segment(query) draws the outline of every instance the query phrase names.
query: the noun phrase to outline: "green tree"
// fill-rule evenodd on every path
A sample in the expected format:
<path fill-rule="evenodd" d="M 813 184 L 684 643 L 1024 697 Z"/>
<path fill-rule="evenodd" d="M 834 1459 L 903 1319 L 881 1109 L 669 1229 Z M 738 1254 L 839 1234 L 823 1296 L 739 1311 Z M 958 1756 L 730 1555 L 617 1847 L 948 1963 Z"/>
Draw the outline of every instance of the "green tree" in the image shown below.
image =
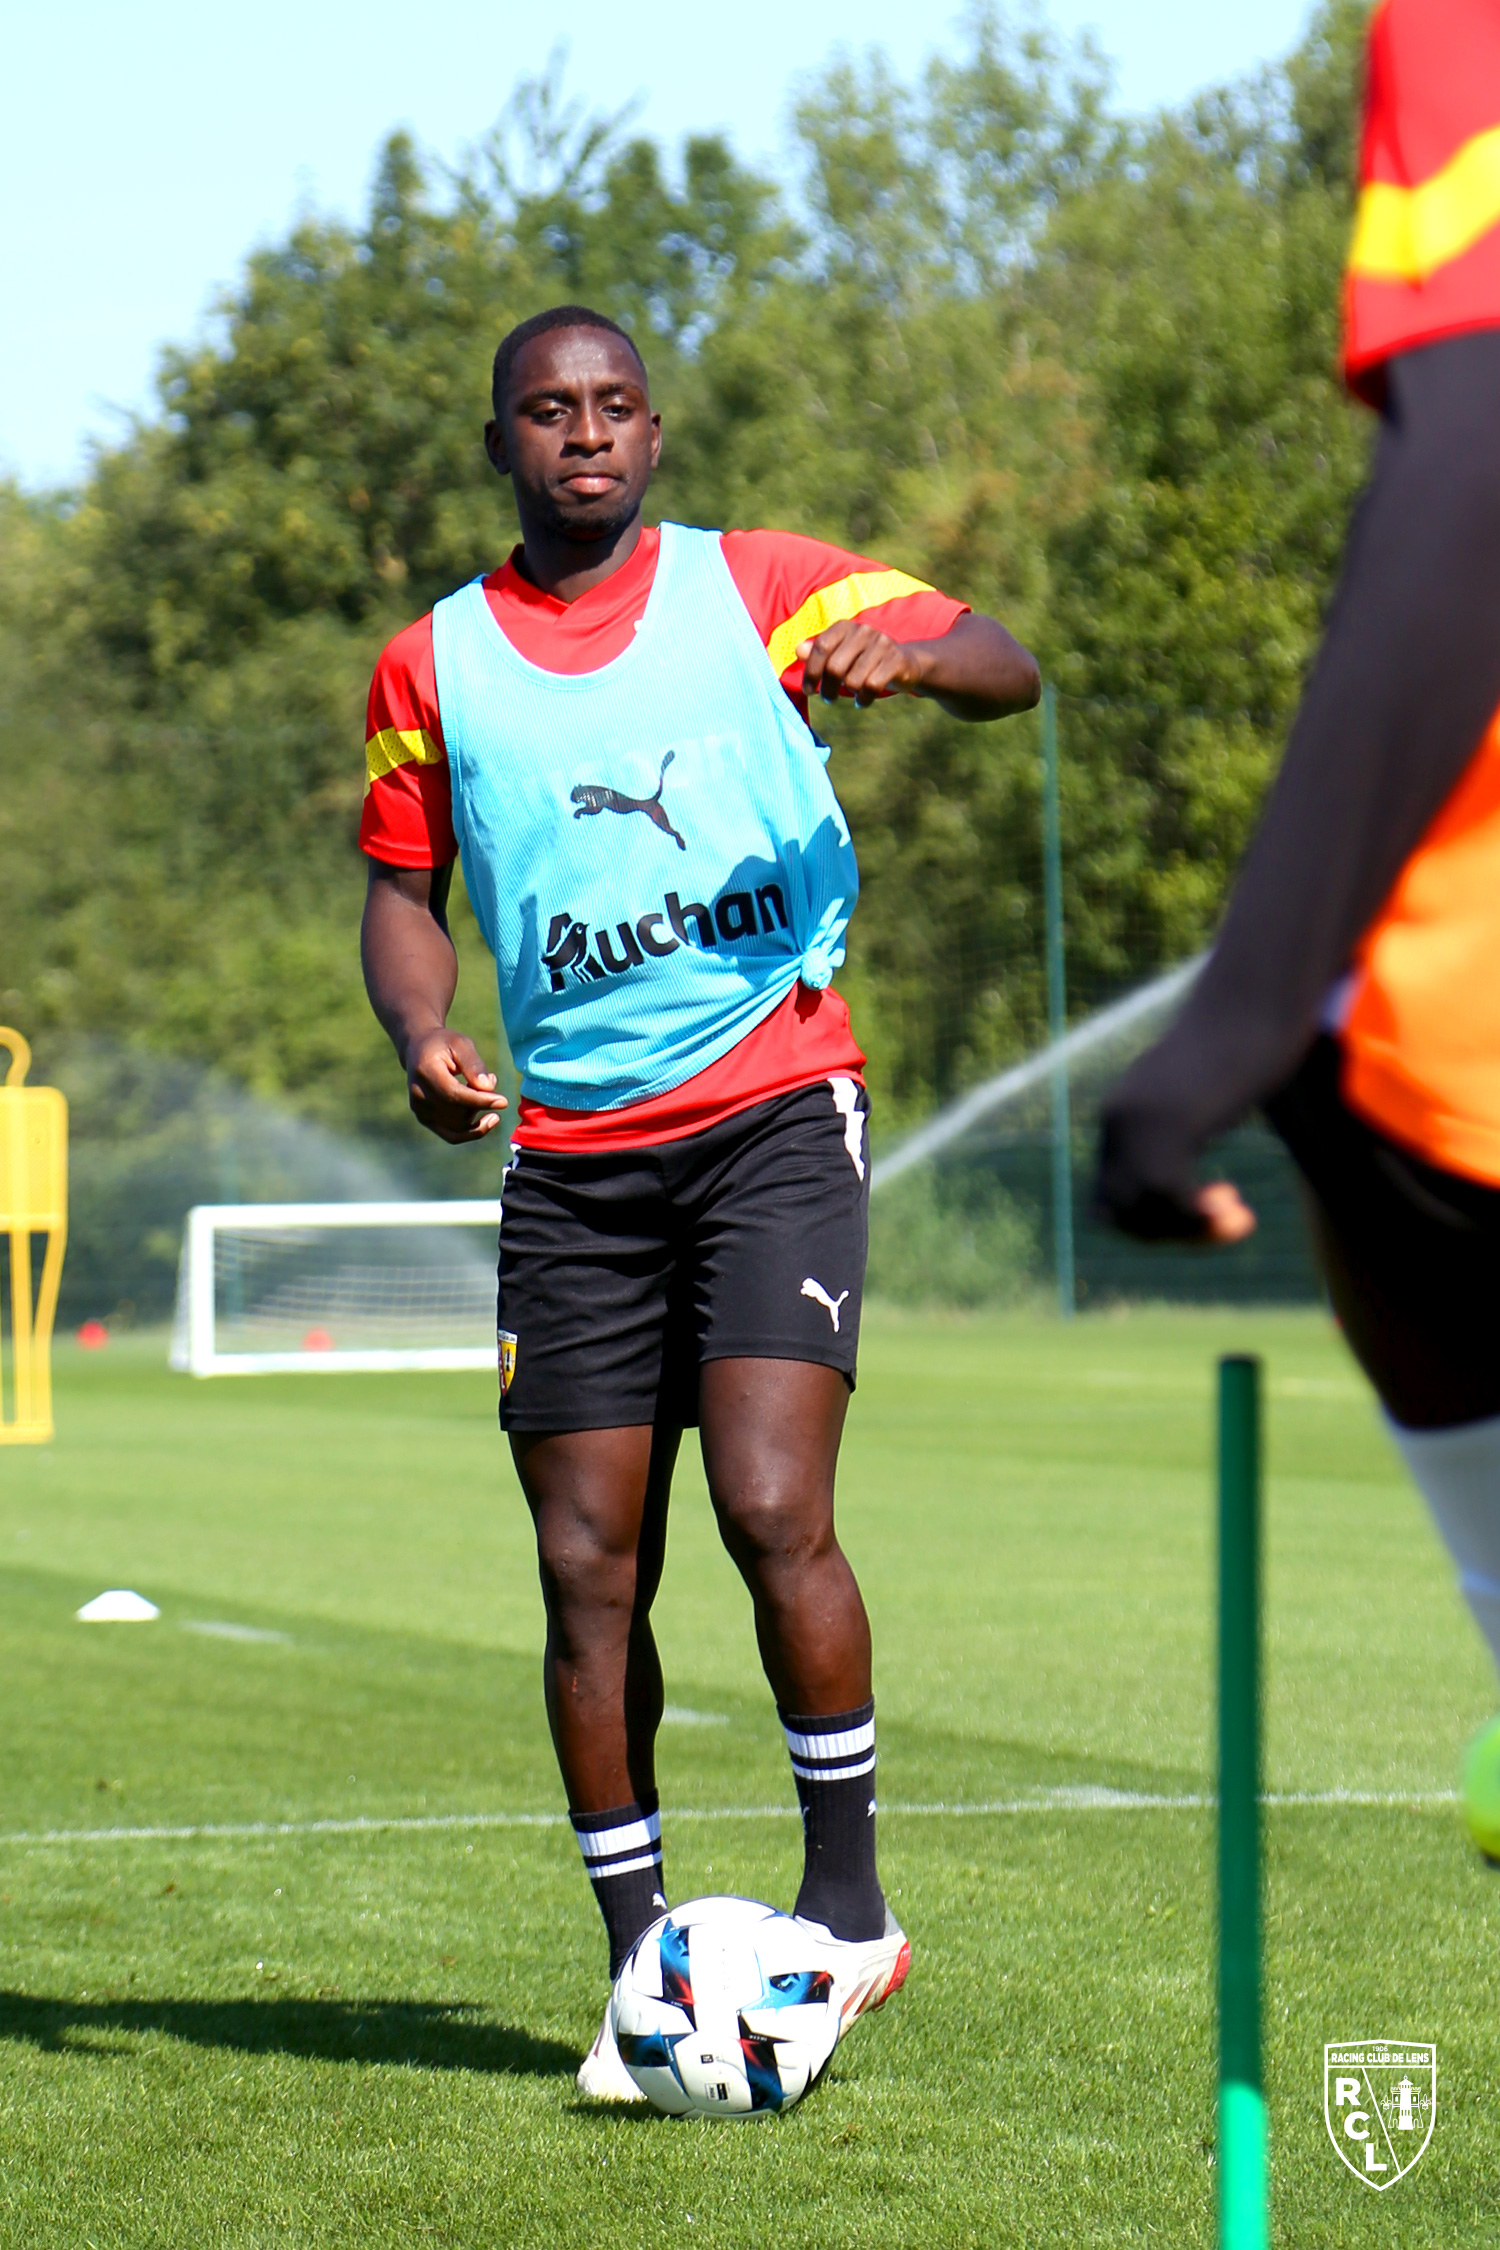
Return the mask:
<path fill-rule="evenodd" d="M 3 628 L 28 656 L 7 678 L 22 730 L 9 736 L 4 845 L 22 858 L 41 834 L 56 845 L 1 886 L 0 933 L 14 1008 L 36 1028 L 115 1030 L 226 1066 L 249 1084 L 344 1121 L 399 1123 L 403 1090 L 363 997 L 354 942 L 364 871 L 357 849 L 364 691 L 382 640 L 512 544 L 514 516 L 481 451 L 490 358 L 499 335 L 539 304 L 582 293 L 643 331 L 663 395 L 670 398 L 685 346 L 733 284 L 748 286 L 793 240 L 766 216 L 770 193 L 713 141 L 690 142 L 676 187 L 651 143 L 623 142 L 562 106 L 554 77 L 520 92 L 511 117 L 439 199 L 434 179 L 403 135 L 388 142 L 362 229 L 307 221 L 280 247 L 252 257 L 215 341 L 163 357 L 160 418 L 99 459 L 75 506 L 49 509 L 14 497 L 4 518 Z M 472 921 L 460 912 L 464 1007 L 475 1033 L 494 1046 L 494 996 Z M 47 756 L 28 756 L 22 744 L 39 726 Z"/>
<path fill-rule="evenodd" d="M 590 120 L 563 99 L 559 70 L 519 91 L 498 128 L 455 173 L 443 174 L 400 135 L 387 144 L 363 225 L 306 221 L 248 263 L 211 341 L 163 356 L 159 413 L 99 457 L 76 495 L 0 497 L 0 642 L 6 785 L 0 793 L 0 991 L 30 1030 L 109 1032 L 208 1062 L 342 1122 L 398 1129 L 403 1093 L 362 997 L 355 954 L 363 693 L 381 641 L 510 544 L 514 520 L 478 446 L 494 342 L 519 317 L 565 295 L 595 301 L 642 337 L 668 433 L 656 511 L 709 525 L 783 524 L 887 558 L 1012 621 L 1061 687 L 1071 988 L 1080 1006 L 1205 940 L 1282 741 L 1330 588 L 1369 433 L 1333 381 L 1337 284 L 1352 195 L 1352 117 L 1363 8 L 1329 0 L 1288 68 L 1138 127 L 1111 121 L 1096 59 L 981 13 L 962 52 L 904 86 L 876 61 L 851 62 L 797 112 L 795 190 L 778 194 L 714 140 L 689 141 L 675 165 L 621 120 Z M 920 1109 L 1036 1038 L 1042 1029 L 1035 727 L 964 729 L 925 705 L 827 719 L 865 873 L 847 973 L 886 1117 Z M 460 923 L 465 1027 L 492 1038 L 492 987 L 471 922 Z"/>

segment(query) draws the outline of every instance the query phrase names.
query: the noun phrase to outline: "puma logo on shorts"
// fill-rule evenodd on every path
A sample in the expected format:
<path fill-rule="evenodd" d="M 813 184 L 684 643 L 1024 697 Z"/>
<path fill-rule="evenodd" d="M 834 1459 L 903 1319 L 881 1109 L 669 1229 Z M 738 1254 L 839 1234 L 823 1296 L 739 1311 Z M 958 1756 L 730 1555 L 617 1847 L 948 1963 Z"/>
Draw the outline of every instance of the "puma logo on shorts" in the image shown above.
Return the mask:
<path fill-rule="evenodd" d="M 851 1292 L 846 1288 L 837 1299 L 832 1298 L 820 1283 L 812 1277 L 806 1277 L 801 1284 L 800 1295 L 821 1305 L 828 1311 L 835 1334 L 839 1333 L 841 1308 Z"/>

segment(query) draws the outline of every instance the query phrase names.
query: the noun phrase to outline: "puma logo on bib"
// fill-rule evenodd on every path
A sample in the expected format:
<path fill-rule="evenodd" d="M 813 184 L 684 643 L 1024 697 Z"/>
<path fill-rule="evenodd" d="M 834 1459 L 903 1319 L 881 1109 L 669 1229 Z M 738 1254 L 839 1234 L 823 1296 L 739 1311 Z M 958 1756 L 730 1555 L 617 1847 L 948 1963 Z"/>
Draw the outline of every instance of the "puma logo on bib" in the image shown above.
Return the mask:
<path fill-rule="evenodd" d="M 669 749 L 662 759 L 657 789 L 650 798 L 634 797 L 604 785 L 580 784 L 571 789 L 570 800 L 575 808 L 574 819 L 594 817 L 605 810 L 619 814 L 642 813 L 657 827 L 673 839 L 682 851 L 688 850 L 685 839 L 672 824 L 662 802 L 666 768 L 675 760 L 675 752 Z"/>

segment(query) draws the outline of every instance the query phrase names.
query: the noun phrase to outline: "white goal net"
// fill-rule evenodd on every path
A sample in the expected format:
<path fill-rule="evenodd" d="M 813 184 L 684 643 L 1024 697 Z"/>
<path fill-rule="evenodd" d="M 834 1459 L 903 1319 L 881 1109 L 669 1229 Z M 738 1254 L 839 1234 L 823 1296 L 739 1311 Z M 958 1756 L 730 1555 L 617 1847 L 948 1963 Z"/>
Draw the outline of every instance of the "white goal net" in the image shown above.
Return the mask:
<path fill-rule="evenodd" d="M 493 1368 L 496 1361 L 496 1238 L 501 1208 L 498 1199 L 441 1202 L 321 1203 L 199 1205 L 188 1213 L 180 1258 L 171 1365 L 196 1376 L 288 1372 Z"/>

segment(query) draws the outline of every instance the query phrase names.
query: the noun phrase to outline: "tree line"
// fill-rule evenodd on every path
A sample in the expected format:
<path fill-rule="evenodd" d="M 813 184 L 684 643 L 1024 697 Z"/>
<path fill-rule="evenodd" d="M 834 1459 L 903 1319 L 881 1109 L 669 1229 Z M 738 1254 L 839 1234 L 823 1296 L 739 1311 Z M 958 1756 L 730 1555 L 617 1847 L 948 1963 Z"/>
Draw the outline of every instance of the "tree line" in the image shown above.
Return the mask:
<path fill-rule="evenodd" d="M 404 1099 L 357 974 L 363 697 L 387 636 L 511 545 L 515 519 L 479 447 L 493 344 L 514 321 L 560 297 L 595 303 L 638 335 L 667 432 L 651 513 L 715 526 L 780 524 L 879 556 L 1007 618 L 1061 691 L 1066 907 L 1072 996 L 1080 1007 L 1205 942 L 1284 739 L 1367 461 L 1368 429 L 1334 382 L 1338 280 L 1350 220 L 1361 0 L 1326 0 L 1290 63 L 1145 123 L 1114 119 L 1096 58 L 986 12 L 973 19 L 963 51 L 904 84 L 875 57 L 848 61 L 796 110 L 790 183 L 760 177 L 717 138 L 690 138 L 678 156 L 567 103 L 559 70 L 519 88 L 488 141 L 446 171 L 397 134 L 385 145 L 362 225 L 307 218 L 248 261 L 205 341 L 163 353 L 156 408 L 69 493 L 0 492 L 0 1015 L 43 1039 L 99 1033 L 206 1062 L 321 1117 L 391 1130 Z M 886 1118 L 919 1112 L 1043 1033 L 1037 733 L 1031 721 L 967 730 L 926 705 L 832 714 L 833 777 L 852 819 L 865 883 L 844 977 Z M 462 923 L 461 1021 L 493 1049 L 494 992 L 472 923 Z"/>

